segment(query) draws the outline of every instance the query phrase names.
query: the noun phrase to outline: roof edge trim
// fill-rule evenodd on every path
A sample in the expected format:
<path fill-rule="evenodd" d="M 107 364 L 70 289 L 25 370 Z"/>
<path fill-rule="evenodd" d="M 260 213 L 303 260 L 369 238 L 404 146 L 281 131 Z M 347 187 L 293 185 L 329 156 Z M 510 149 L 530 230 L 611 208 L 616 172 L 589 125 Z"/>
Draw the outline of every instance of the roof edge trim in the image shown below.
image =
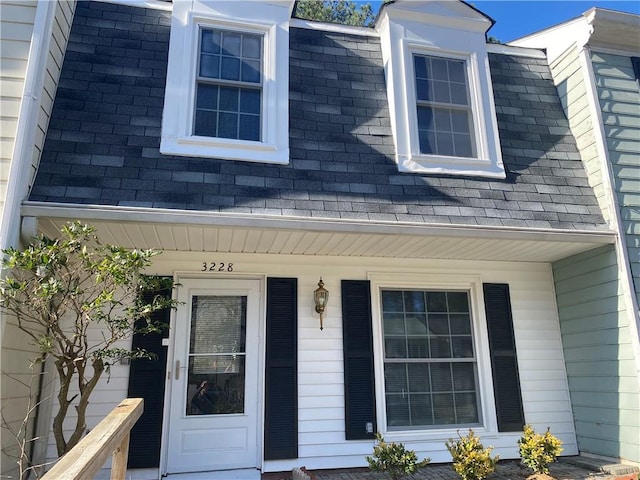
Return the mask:
<path fill-rule="evenodd" d="M 273 217 L 250 214 L 232 214 L 184 210 L 175 210 L 145 207 L 131 207 L 39 202 L 26 201 L 22 204 L 22 217 L 71 218 L 82 220 L 115 221 L 130 223 L 156 223 L 169 224 L 281 229 L 285 230 L 322 231 L 331 231 L 379 234 L 405 234 L 467 238 L 472 237 L 477 238 L 590 243 L 603 245 L 616 243 L 616 231 L 550 229 L 515 227 L 477 226 L 441 224 L 415 224 L 404 222 L 365 221 L 333 219 L 321 219 L 302 217 Z"/>
<path fill-rule="evenodd" d="M 312 30 L 316 30 L 354 35 L 374 37 L 379 37 L 378 31 L 370 27 L 364 27 L 344 25 L 334 23 L 320 22 L 296 18 L 290 18 L 290 27 L 300 28 Z"/>

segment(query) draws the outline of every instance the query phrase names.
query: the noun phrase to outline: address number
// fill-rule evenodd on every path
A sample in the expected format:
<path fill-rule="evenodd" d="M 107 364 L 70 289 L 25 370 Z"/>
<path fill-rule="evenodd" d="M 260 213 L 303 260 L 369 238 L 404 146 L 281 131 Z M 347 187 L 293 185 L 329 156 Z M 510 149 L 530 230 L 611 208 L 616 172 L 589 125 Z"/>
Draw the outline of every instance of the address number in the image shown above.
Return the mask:
<path fill-rule="evenodd" d="M 211 262 L 212 263 L 207 262 L 203 262 L 201 271 L 220 272 L 233 272 L 233 263 L 227 263 L 219 262 L 221 263 Z"/>

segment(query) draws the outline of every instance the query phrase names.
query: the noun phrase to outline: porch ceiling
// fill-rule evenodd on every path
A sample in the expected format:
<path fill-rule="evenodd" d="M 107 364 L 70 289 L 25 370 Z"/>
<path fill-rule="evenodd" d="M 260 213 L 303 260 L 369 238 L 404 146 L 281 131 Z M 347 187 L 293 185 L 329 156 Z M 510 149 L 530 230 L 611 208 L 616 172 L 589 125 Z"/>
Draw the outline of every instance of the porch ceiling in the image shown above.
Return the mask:
<path fill-rule="evenodd" d="M 468 226 L 396 224 L 364 222 L 345 222 L 309 219 L 226 216 L 195 212 L 180 214 L 173 212 L 130 212 L 119 209 L 53 207 L 30 204 L 23 206 L 23 226 L 29 224 L 28 218 L 37 218 L 37 231 L 54 237 L 63 224 L 71 219 L 78 219 L 95 225 L 101 241 L 130 248 L 151 248 L 173 251 L 366 257 L 550 262 L 616 241 L 614 232 L 581 232 Z"/>

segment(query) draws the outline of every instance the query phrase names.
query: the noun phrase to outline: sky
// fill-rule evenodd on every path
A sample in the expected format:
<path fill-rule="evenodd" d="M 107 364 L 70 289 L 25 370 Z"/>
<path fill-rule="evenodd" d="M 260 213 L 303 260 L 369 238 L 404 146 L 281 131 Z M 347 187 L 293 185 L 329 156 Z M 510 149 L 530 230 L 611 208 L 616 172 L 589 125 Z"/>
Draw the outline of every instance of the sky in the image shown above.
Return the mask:
<path fill-rule="evenodd" d="M 544 0 L 540 1 L 518 0 L 467 0 L 467 2 L 493 19 L 495 23 L 488 34 L 504 43 L 580 16 L 592 7 L 597 7 L 633 13 L 640 15 L 640 0 L 605 0 L 593 1 L 571 0 Z M 380 1 L 370 1 L 375 12 L 379 7 Z"/>

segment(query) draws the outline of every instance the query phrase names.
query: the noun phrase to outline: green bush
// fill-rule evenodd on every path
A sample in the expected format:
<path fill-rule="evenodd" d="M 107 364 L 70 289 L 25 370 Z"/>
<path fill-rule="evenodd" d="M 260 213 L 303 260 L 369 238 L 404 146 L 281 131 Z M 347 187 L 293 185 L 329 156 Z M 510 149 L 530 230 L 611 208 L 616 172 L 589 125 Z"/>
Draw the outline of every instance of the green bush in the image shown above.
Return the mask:
<path fill-rule="evenodd" d="M 562 442 L 556 437 L 550 433 L 549 427 L 544 435 L 536 433 L 530 425 L 525 425 L 523 436 L 518 441 L 520 455 L 524 464 L 533 470 L 535 474 L 549 474 L 549 465 L 555 461 L 557 457 L 562 451 Z"/>
<path fill-rule="evenodd" d="M 463 438 L 458 432 L 459 440 L 450 439 L 445 444 L 453 460 L 453 467 L 457 474 L 464 480 L 482 480 L 495 470 L 495 467 L 498 460 L 498 455 L 491 459 L 491 453 L 493 447 L 484 448 L 479 438 L 475 436 L 472 430 L 469 430 L 468 435 Z"/>
<path fill-rule="evenodd" d="M 381 433 L 376 434 L 377 443 L 374 447 L 372 457 L 367 456 L 366 459 L 372 471 L 386 472 L 394 480 L 398 479 L 404 475 L 409 475 L 415 472 L 420 468 L 425 466 L 430 462 L 430 458 L 426 458 L 419 462 L 415 451 L 410 450 L 406 450 L 402 443 L 386 443 Z"/>

